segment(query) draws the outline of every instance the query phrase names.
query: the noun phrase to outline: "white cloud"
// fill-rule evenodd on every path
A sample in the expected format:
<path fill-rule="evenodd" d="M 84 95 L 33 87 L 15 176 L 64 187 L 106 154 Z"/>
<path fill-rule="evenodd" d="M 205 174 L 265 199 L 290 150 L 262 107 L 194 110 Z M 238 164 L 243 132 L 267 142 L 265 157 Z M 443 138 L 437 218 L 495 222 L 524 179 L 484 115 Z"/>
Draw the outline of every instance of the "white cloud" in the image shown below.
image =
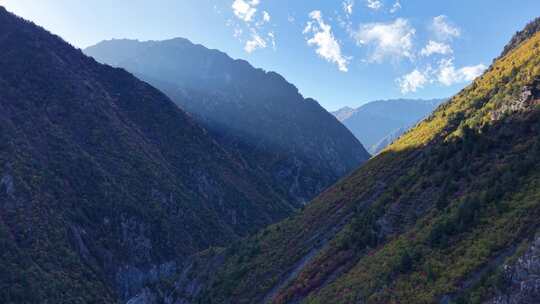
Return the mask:
<path fill-rule="evenodd" d="M 449 22 L 448 18 L 444 14 L 433 18 L 431 27 L 437 37 L 441 40 L 450 40 L 454 38 L 460 37 L 461 31 L 458 27 Z"/>
<path fill-rule="evenodd" d="M 257 33 L 252 31 L 251 35 L 251 39 L 246 42 L 244 49 L 247 53 L 251 53 L 256 50 L 258 49 L 262 49 L 267 47 L 267 42 Z"/>
<path fill-rule="evenodd" d="M 233 37 L 237 39 L 240 39 L 243 33 L 243 30 L 240 28 L 235 28 L 233 33 Z"/>
<path fill-rule="evenodd" d="M 449 86 L 454 84 L 466 82 L 474 80 L 476 77 L 480 76 L 487 67 L 483 64 L 479 64 L 474 66 L 467 66 L 457 69 L 455 67 L 452 59 L 444 59 L 440 61 L 439 66 L 437 73 L 437 79 L 442 85 Z"/>
<path fill-rule="evenodd" d="M 471 66 L 466 66 L 460 69 L 459 72 L 465 77 L 463 77 L 465 81 L 472 81 L 474 80 L 482 74 L 487 68 L 488 67 L 483 64 L 477 64 L 479 65 Z"/>
<path fill-rule="evenodd" d="M 429 81 L 428 78 L 427 72 L 422 72 L 416 69 L 410 73 L 405 75 L 397 80 L 399 86 L 402 94 L 406 94 L 410 92 L 416 92 L 419 88 L 423 88 L 425 84 Z"/>
<path fill-rule="evenodd" d="M 374 10 L 379 10 L 383 5 L 382 1 L 378 0 L 365 0 L 367 1 L 366 6 L 371 9 Z"/>
<path fill-rule="evenodd" d="M 271 18 L 270 14 L 266 11 L 263 11 L 263 21 L 267 23 L 268 22 L 270 22 Z"/>
<path fill-rule="evenodd" d="M 288 15 L 287 19 L 289 23 L 295 23 L 295 17 L 291 15 Z"/>
<path fill-rule="evenodd" d="M 232 8 L 234 13 L 238 18 L 244 20 L 242 21 L 248 22 L 252 21 L 255 14 L 257 10 L 256 7 L 259 5 L 260 1 L 258 0 L 250 0 L 252 1 L 246 0 L 235 0 L 232 5 Z"/>
<path fill-rule="evenodd" d="M 277 49 L 276 44 L 276 40 L 274 32 L 270 32 L 269 31 L 268 36 L 272 45 L 273 50 L 276 50 Z"/>
<path fill-rule="evenodd" d="M 472 81 L 483 73 L 487 67 L 482 64 L 471 66 L 466 66 L 458 69 L 454 65 L 452 58 L 440 60 L 436 69 L 429 66 L 423 70 L 416 69 L 409 73 L 397 79 L 396 81 L 400 88 L 402 94 L 406 94 L 412 92 L 416 92 L 417 90 L 422 88 L 427 84 L 437 83 L 441 85 L 448 86 Z"/>
<path fill-rule="evenodd" d="M 382 62 L 386 57 L 390 57 L 394 59 L 398 59 L 404 57 L 412 59 L 413 55 L 412 51 L 413 47 L 413 38 L 416 32 L 406 19 L 398 18 L 394 22 L 386 23 L 372 23 L 361 25 L 358 31 L 353 34 L 358 45 L 372 45 L 374 50 L 369 59 L 371 62 Z"/>
<path fill-rule="evenodd" d="M 445 43 L 438 42 L 431 40 L 430 40 L 426 46 L 421 50 L 421 55 L 424 56 L 429 56 L 433 54 L 435 54 L 448 55 L 453 53 L 451 46 Z"/>
<path fill-rule="evenodd" d="M 271 16 L 269 12 L 264 10 L 259 13 L 258 8 L 261 2 L 260 0 L 234 0 L 231 7 L 234 14 L 238 20 L 236 22 L 233 20 L 228 20 L 226 26 L 234 26 L 233 37 L 241 42 L 245 42 L 244 49 L 247 53 L 251 53 L 259 49 L 263 49 L 270 45 L 276 50 L 276 42 L 274 33 L 268 28 L 268 24 L 271 20 Z"/>
<path fill-rule="evenodd" d="M 340 71 L 344 72 L 348 72 L 348 65 L 350 58 L 344 56 L 341 51 L 341 47 L 339 43 L 333 35 L 331 26 L 325 23 L 323 19 L 320 11 L 312 11 L 309 15 L 312 20 L 308 22 L 303 32 L 305 34 L 313 34 L 313 36 L 307 40 L 308 45 L 317 47 L 316 51 L 319 56 L 330 62 L 337 64 Z"/>
<path fill-rule="evenodd" d="M 397 1 L 395 2 L 390 10 L 390 13 L 394 14 L 395 13 L 402 8 L 402 7 L 399 0 L 395 0 Z"/>
<path fill-rule="evenodd" d="M 347 15 L 348 16 L 352 15 L 354 6 L 354 1 L 352 0 L 346 0 L 342 3 L 343 9 Z"/>

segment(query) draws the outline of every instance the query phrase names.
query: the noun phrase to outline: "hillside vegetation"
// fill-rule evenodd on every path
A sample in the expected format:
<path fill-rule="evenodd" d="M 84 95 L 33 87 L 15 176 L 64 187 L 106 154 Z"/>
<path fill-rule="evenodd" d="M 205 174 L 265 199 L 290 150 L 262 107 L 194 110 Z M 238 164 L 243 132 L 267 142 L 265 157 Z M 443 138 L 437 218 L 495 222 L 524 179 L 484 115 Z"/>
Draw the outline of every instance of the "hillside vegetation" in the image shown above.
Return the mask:
<path fill-rule="evenodd" d="M 480 77 L 361 168 L 320 195 L 299 214 L 265 229 L 255 236 L 222 250 L 215 250 L 195 256 L 171 289 L 153 285 L 148 291 L 192 303 L 470 303 L 494 302 L 498 299 L 538 299 L 539 294 L 536 288 L 521 289 L 514 284 L 528 280 L 534 285 L 535 263 L 518 262 L 538 251 L 535 245 L 540 221 L 540 33 L 533 32 L 499 59 Z M 531 276 L 517 277 L 511 273 L 528 266 Z"/>
<path fill-rule="evenodd" d="M 270 188 L 268 184 L 245 167 L 241 160 L 228 153 L 204 130 L 162 93 L 123 70 L 100 64 L 43 29 L 0 9 L 0 303 L 110 303 L 135 295 L 142 286 L 175 272 L 177 260 L 213 246 L 224 246 L 294 212 L 293 206 Z"/>
<path fill-rule="evenodd" d="M 203 126 L 227 149 L 243 160 L 255 174 L 269 183 L 276 192 L 282 194 L 283 198 L 298 207 L 308 202 L 339 179 L 356 169 L 370 157 L 362 145 L 352 134 L 313 99 L 303 97 L 296 87 L 277 73 L 255 68 L 243 60 L 234 60 L 225 53 L 194 44 L 183 37 L 162 41 L 108 40 L 88 48 L 83 51 L 101 62 L 124 68 L 162 91 Z"/>

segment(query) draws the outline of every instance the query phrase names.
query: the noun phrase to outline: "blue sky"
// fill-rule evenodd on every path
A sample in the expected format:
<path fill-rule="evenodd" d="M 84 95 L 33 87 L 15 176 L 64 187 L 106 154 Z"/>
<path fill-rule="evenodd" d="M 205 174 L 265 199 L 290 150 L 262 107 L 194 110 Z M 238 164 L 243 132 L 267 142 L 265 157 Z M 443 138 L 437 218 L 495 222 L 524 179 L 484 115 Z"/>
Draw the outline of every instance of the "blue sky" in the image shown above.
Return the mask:
<path fill-rule="evenodd" d="M 451 96 L 466 85 L 498 55 L 513 33 L 521 29 L 527 22 L 540 15 L 540 1 L 536 0 L 449 0 L 445 1 L 423 0 L 235 0 L 92 0 L 0 0 L 7 9 L 42 26 L 59 35 L 75 46 L 83 48 L 105 39 L 118 38 L 135 38 L 143 40 L 158 40 L 176 37 L 184 37 L 208 47 L 223 50 L 234 58 L 242 58 L 263 69 L 277 71 L 298 87 L 306 97 L 313 97 L 330 111 L 343 106 L 358 106 L 371 100 L 397 98 L 434 98 Z"/>

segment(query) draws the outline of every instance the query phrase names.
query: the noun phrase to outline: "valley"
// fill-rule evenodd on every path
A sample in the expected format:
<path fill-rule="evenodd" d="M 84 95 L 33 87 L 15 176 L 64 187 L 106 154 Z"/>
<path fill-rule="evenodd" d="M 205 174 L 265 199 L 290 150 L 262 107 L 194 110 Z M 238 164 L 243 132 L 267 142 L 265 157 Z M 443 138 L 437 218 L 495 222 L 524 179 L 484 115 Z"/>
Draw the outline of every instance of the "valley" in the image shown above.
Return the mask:
<path fill-rule="evenodd" d="M 472 28 L 467 33 L 443 15 L 434 16 L 426 32 L 417 35 L 413 18 L 359 24 L 355 18 L 360 2 L 344 1 L 338 9 L 312 10 L 303 18 L 273 12 L 284 5 L 264 6 L 259 0 L 235 0 L 226 7 L 232 10 L 225 24 L 215 27 L 210 19 L 196 18 L 193 12 L 209 3 L 170 3 L 167 14 L 162 7 L 144 6 L 147 18 L 133 35 L 152 30 L 154 9 L 159 12 L 158 31 L 174 28 L 165 22 L 169 14 L 195 36 L 214 30 L 212 42 L 236 53 L 228 42 L 243 42 L 250 61 L 181 38 L 139 39 L 105 39 L 94 32 L 121 33 L 122 22 L 96 25 L 78 27 L 79 37 L 93 39 L 82 48 L 52 30 L 74 21 L 60 13 L 57 25 L 39 26 L 46 14 L 39 11 L 40 3 L 23 18 L 7 8 L 28 9 L 0 0 L 0 303 L 252 304 L 340 303 L 533 304 L 540 296 L 540 18 L 533 19 L 500 49 L 490 65 L 462 65 L 457 39 L 483 39 Z M 402 2 L 367 1 L 362 7 L 372 18 L 412 12 L 422 17 L 418 8 L 402 11 Z M 370 98 L 382 85 L 378 77 L 414 66 L 414 71 L 389 80 L 387 89 L 376 93 L 385 99 Z M 293 44 L 294 32 L 283 38 L 274 34 L 285 25 L 295 30 L 304 49 Z M 289 60 L 305 50 L 315 53 L 318 63 Z M 360 92 L 342 92 L 350 83 L 371 80 Z M 111 12 L 122 5 L 97 3 L 87 4 Z M 351 55 L 344 39 L 353 39 L 354 47 L 367 53 Z M 234 31 L 234 39 L 216 36 L 221 27 Z M 321 96 L 336 95 L 334 103 L 315 99 L 306 91 Z M 504 24 L 489 23 L 492 40 Z M 226 14 L 213 1 L 212 17 Z M 257 67 L 279 65 L 283 74 Z M 424 47 L 411 46 L 424 35 L 428 38 Z M 374 101 L 351 106 L 353 99 Z M 475 46 L 476 56 L 489 46 Z M 194 26 L 203 19 L 207 22 L 202 29 Z M 449 98 L 429 99 L 435 93 Z M 279 52 L 287 52 L 284 65 Z"/>

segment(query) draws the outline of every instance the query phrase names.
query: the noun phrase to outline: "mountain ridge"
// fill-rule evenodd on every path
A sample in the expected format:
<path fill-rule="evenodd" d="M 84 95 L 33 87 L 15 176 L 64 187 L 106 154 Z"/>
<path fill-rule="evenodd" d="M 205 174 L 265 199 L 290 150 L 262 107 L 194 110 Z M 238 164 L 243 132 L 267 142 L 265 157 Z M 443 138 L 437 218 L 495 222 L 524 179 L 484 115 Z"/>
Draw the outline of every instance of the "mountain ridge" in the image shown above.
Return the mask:
<path fill-rule="evenodd" d="M 388 147 L 353 173 L 322 193 L 300 213 L 265 229 L 258 234 L 234 245 L 214 252 L 204 252 L 192 258 L 197 261 L 173 287 L 173 299 L 193 303 L 357 303 L 508 303 L 512 300 L 531 301 L 539 296 L 534 279 L 539 270 L 537 261 L 540 206 L 540 63 L 540 33 L 536 33 L 493 64 L 485 73 Z M 214 259 L 210 273 L 195 265 L 206 265 L 207 259 Z M 158 294 L 164 291 L 159 286 L 147 290 Z M 197 286 L 196 291 L 185 288 L 191 284 Z"/>
<path fill-rule="evenodd" d="M 376 154 L 407 130 L 427 116 L 439 106 L 446 99 L 432 99 L 428 100 L 418 99 L 405 99 L 393 99 L 372 101 L 356 108 L 345 107 L 331 113 L 339 120 L 366 146 L 372 155 Z"/>
<path fill-rule="evenodd" d="M 158 87 L 182 108 L 208 129 L 219 142 L 244 159 L 248 165 L 274 181 L 273 186 L 286 194 L 289 200 L 295 201 L 300 205 L 307 202 L 321 191 L 363 163 L 369 156 L 360 142 L 313 99 L 303 97 L 295 86 L 278 73 L 255 68 L 245 60 L 235 60 L 222 52 L 195 45 L 185 38 L 161 41 L 139 42 L 131 40 L 109 40 L 88 48 L 84 51 L 102 62 L 122 66 L 144 80 Z"/>

